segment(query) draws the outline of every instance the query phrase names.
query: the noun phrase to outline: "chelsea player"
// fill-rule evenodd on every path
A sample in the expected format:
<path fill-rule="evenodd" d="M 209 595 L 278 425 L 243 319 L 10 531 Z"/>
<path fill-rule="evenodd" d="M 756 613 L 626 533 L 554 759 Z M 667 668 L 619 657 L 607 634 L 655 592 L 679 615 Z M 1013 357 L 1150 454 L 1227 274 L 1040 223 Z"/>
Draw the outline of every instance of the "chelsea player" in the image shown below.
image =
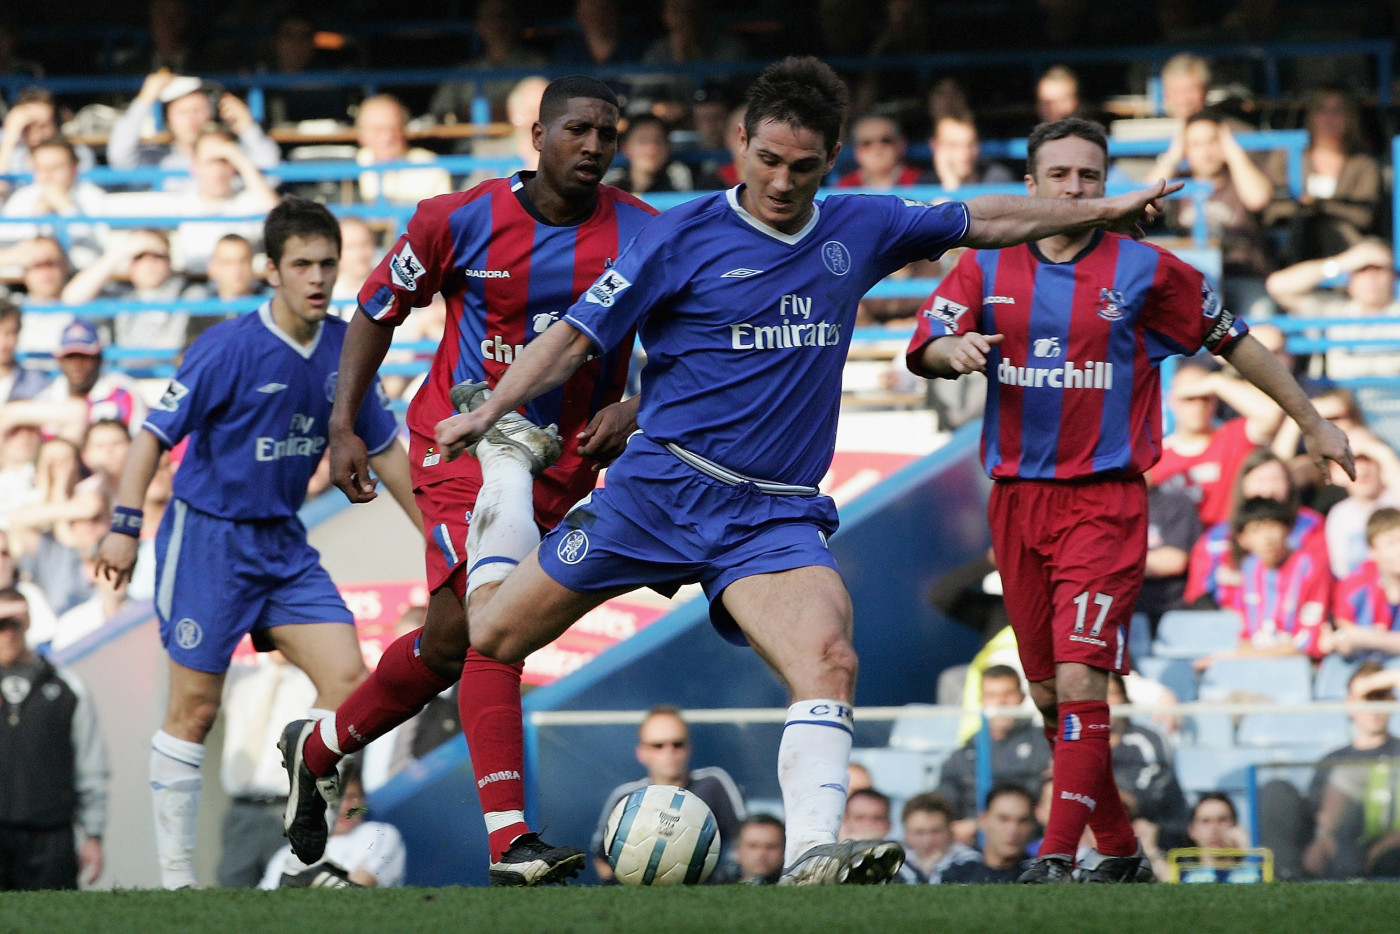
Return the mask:
<path fill-rule="evenodd" d="M 648 353 L 636 434 L 600 489 L 578 504 L 486 601 L 474 600 L 467 611 L 472 645 L 489 656 L 511 663 L 548 643 L 593 606 L 640 585 L 667 591 L 694 580 L 704 585 L 715 625 L 726 637 L 750 644 L 787 684 L 793 699 L 777 757 L 787 825 L 787 884 L 882 883 L 902 864 L 903 852 L 895 841 L 835 842 L 845 801 L 857 659 L 851 644 L 852 607 L 825 540 L 837 527 L 836 507 L 816 488 L 833 455 L 842 371 L 859 300 L 877 281 L 918 257 L 935 257 L 953 246 L 1001 247 L 1068 231 L 1105 227 L 1132 229 L 1169 186 L 1096 201 L 1053 201 L 998 195 L 932 207 L 892 196 L 834 195 L 816 202 L 817 187 L 836 162 L 848 93 L 832 69 L 813 58 L 792 58 L 768 67 L 749 89 L 741 144 L 745 185 L 694 200 L 658 216 L 555 324 L 518 354 L 490 397 L 439 424 L 436 440 L 451 455 L 480 440 L 501 416 L 558 385 L 590 357 L 616 345 L 635 327 Z"/>
<path fill-rule="evenodd" d="M 162 883 L 167 889 L 195 886 L 193 859 L 204 742 L 219 709 L 223 682 L 234 648 L 248 632 L 259 650 L 278 649 L 309 675 L 318 690 L 317 708 L 334 709 L 366 675 L 351 615 L 311 545 L 296 514 L 324 452 L 345 323 L 327 315 L 342 244 L 337 221 L 322 205 L 291 197 L 269 212 L 264 233 L 273 296 L 258 311 L 212 327 L 190 346 L 175 377 L 133 441 L 121 478 L 110 532 L 100 544 L 97 571 L 117 583 L 130 575 L 135 562 L 145 494 L 162 454 L 188 436 L 189 443 L 175 476 L 172 501 L 158 531 L 156 606 L 162 641 L 169 655 L 169 698 L 164 724 L 153 736 L 150 773 Z M 422 525 L 411 495 L 407 455 L 397 440 L 397 424 L 381 391 L 359 413 L 355 430 L 367 446 L 376 472 L 414 522 Z"/>

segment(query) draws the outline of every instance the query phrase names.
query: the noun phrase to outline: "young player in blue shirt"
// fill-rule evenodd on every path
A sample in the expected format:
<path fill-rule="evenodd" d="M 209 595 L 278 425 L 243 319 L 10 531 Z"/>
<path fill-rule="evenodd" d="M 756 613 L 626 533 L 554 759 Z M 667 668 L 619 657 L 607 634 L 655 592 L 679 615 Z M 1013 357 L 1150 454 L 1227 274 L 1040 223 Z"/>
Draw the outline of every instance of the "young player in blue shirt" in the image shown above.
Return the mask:
<path fill-rule="evenodd" d="M 112 529 L 100 545 L 97 571 L 117 583 L 129 576 L 135 563 L 144 495 L 164 451 L 189 438 L 157 538 L 157 607 L 162 641 L 170 657 L 170 690 L 165 722 L 153 738 L 150 773 L 162 883 L 167 889 L 195 886 L 193 859 L 204 741 L 219 710 L 223 681 L 236 645 L 249 632 L 259 650 L 278 649 L 310 676 L 318 691 L 316 707 L 334 709 L 367 674 L 350 614 L 295 515 L 324 452 L 345 323 L 326 316 L 341 252 L 338 222 L 323 206 L 300 199 L 287 199 L 270 213 L 264 226 L 269 278 L 275 293 L 258 311 L 212 327 L 190 346 L 175 377 L 131 444 L 114 506 Z M 410 492 L 407 454 L 397 440 L 397 424 L 381 391 L 361 408 L 356 426 L 379 476 L 416 525 L 422 522 Z"/>
<path fill-rule="evenodd" d="M 845 801 L 856 667 L 850 598 L 824 542 L 838 524 L 834 504 L 815 487 L 832 459 L 843 367 L 859 300 L 874 283 L 917 257 L 933 257 L 956 245 L 1005 246 L 1070 230 L 1132 227 L 1168 187 L 1092 202 L 1049 201 L 997 195 L 933 207 L 889 196 L 833 195 L 816 204 L 816 189 L 837 160 L 847 88 L 828 66 L 803 57 L 771 65 L 749 90 L 742 146 L 744 186 L 694 200 L 659 216 L 556 324 L 523 350 L 489 396 L 478 394 L 436 430 L 441 448 L 453 455 L 484 438 L 498 419 L 560 383 L 590 356 L 606 350 L 636 327 L 647 352 L 637 434 L 610 471 L 606 487 L 585 499 L 497 587 L 478 589 L 467 609 L 473 647 L 504 662 L 519 660 L 557 637 L 583 613 L 612 596 L 643 585 L 669 591 L 690 580 L 704 584 L 715 625 L 725 636 L 750 643 L 787 684 L 793 696 L 777 759 L 787 821 L 786 882 L 794 884 L 881 883 L 896 874 L 904 855 L 894 841 L 835 842 Z"/>

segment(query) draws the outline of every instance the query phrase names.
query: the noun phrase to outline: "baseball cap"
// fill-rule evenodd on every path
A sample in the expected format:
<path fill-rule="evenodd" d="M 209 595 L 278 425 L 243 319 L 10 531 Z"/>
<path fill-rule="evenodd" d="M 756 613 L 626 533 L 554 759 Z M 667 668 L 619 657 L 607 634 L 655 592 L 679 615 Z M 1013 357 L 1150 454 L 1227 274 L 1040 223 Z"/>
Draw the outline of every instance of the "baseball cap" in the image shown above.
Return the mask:
<path fill-rule="evenodd" d="M 86 321 L 74 321 L 65 327 L 62 333 L 56 356 L 61 357 L 76 355 L 101 356 L 102 344 L 96 328 Z"/>
<path fill-rule="evenodd" d="M 204 83 L 200 78 L 189 76 L 176 76 L 162 89 L 159 95 L 159 101 L 163 104 L 167 104 L 187 95 L 201 91 L 204 87 Z"/>

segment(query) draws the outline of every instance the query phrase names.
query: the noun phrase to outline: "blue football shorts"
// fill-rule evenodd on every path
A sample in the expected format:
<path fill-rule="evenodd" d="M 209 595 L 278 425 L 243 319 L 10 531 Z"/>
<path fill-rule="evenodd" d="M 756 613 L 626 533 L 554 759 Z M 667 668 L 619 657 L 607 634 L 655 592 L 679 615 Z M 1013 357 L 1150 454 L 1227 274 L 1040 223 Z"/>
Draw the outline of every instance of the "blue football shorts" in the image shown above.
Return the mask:
<path fill-rule="evenodd" d="M 734 580 L 815 565 L 838 569 L 826 543 L 839 524 L 834 502 L 826 495 L 776 495 L 760 491 L 750 483 L 727 484 L 684 463 L 665 448 L 639 434 L 632 437 L 624 454 L 607 470 L 606 485 L 575 505 L 559 524 L 544 537 L 537 554 L 544 571 L 559 584 L 581 593 L 647 586 L 669 596 L 684 584 L 700 582 L 709 601 L 711 622 L 725 639 L 739 645 L 748 644 L 720 597 Z"/>
<path fill-rule="evenodd" d="M 234 521 L 200 512 L 182 501 L 173 499 L 164 514 L 156 539 L 156 606 L 162 643 L 173 661 L 190 668 L 211 673 L 225 672 L 242 636 L 251 632 L 255 647 L 264 652 L 274 648 L 265 630 L 282 625 L 335 622 L 353 625 L 354 619 L 326 571 L 320 565 L 318 552 L 307 543 L 305 528 L 298 518 L 263 521 Z"/>

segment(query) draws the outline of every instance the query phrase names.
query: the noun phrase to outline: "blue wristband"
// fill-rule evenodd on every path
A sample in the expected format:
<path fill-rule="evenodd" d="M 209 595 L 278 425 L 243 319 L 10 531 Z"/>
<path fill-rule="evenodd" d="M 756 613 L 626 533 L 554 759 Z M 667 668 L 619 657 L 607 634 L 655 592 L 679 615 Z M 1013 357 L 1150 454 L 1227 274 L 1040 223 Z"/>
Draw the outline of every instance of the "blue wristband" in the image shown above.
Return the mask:
<path fill-rule="evenodd" d="M 110 531 L 116 533 L 134 537 L 139 537 L 143 522 L 143 513 L 142 509 L 120 506 L 114 506 L 113 511 Z"/>

